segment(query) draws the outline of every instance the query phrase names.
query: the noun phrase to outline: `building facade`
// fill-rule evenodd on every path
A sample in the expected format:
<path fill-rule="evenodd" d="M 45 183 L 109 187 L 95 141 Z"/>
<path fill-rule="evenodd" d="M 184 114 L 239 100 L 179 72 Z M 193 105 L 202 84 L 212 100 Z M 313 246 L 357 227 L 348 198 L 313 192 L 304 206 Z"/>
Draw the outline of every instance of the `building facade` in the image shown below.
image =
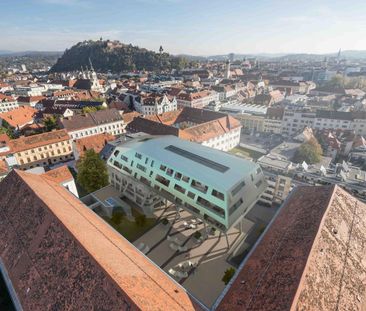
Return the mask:
<path fill-rule="evenodd" d="M 274 175 L 272 176 L 266 176 L 267 187 L 261 196 L 259 202 L 263 203 L 270 206 L 274 204 L 281 205 L 286 198 L 292 189 L 291 183 L 292 179 L 288 177 L 280 175 Z"/>
<path fill-rule="evenodd" d="M 284 113 L 282 121 L 282 127 L 281 131 L 283 135 L 287 136 L 291 136 L 295 135 L 300 132 L 306 127 L 313 127 L 315 120 L 316 112 L 301 111 L 285 110 Z"/>
<path fill-rule="evenodd" d="M 15 167 L 23 170 L 38 167 L 53 165 L 60 162 L 68 161 L 73 159 L 73 151 L 70 137 L 65 130 L 59 130 L 40 134 L 11 140 L 8 143 L 8 150 L 0 154 L 0 157 L 6 161 L 10 167 Z"/>
<path fill-rule="evenodd" d="M 139 101 L 136 98 L 134 101 L 134 106 L 136 111 L 144 115 L 148 115 L 161 114 L 166 112 L 173 111 L 177 110 L 177 101 L 175 97 L 170 100 L 168 98 L 165 94 L 164 96 L 152 96 L 144 98 L 145 97 L 138 97 Z"/>
<path fill-rule="evenodd" d="M 218 93 L 214 91 L 199 91 L 201 92 L 185 93 L 181 93 L 176 96 L 178 106 L 185 107 L 201 108 L 201 109 L 211 104 L 211 105 L 217 102 L 219 102 L 219 93 Z"/>
<path fill-rule="evenodd" d="M 185 141 L 173 136 L 155 138 L 147 136 L 118 146 L 108 160 L 108 165 L 111 183 L 119 190 L 125 194 L 130 190 L 130 197 L 138 195 L 138 188 L 135 192 L 133 188 L 140 184 L 150 189 L 151 195 L 149 205 L 142 205 L 143 210 L 153 209 L 155 202 L 152 197 L 157 194 L 205 221 L 209 224 L 221 230 L 225 231 L 249 211 L 266 187 L 263 174 L 259 165 L 228 154 L 213 150 L 200 145 Z M 134 181 L 131 190 L 127 188 L 132 179 Z"/>
<path fill-rule="evenodd" d="M 276 134 L 281 134 L 282 130 L 282 121 L 284 112 L 284 108 L 280 108 L 268 107 L 266 115 L 264 121 L 264 132 Z"/>
<path fill-rule="evenodd" d="M 135 133 L 142 132 L 153 135 L 174 135 L 185 140 L 198 143 L 218 150 L 227 151 L 240 144 L 241 126 L 240 122 L 233 117 L 229 115 L 217 112 L 187 107 L 175 111 L 169 112 L 158 115 L 154 115 L 134 118 L 128 125 L 128 130 Z"/>
<path fill-rule="evenodd" d="M 60 119 L 60 126 L 66 129 L 72 139 L 79 139 L 85 137 L 91 136 L 104 133 L 108 133 L 112 135 L 120 135 L 124 132 L 124 128 L 125 128 L 123 119 L 121 115 L 117 110 L 113 108 L 114 109 L 107 109 L 85 114 L 86 115 L 76 115 L 72 117 L 68 118 L 64 118 Z"/>
<path fill-rule="evenodd" d="M 235 118 L 239 120 L 241 122 L 243 129 L 250 130 L 248 131 L 263 132 L 265 128 L 264 126 L 265 118 L 265 117 L 261 115 L 258 115 L 246 113 L 241 113 L 243 114 L 235 114 Z"/>

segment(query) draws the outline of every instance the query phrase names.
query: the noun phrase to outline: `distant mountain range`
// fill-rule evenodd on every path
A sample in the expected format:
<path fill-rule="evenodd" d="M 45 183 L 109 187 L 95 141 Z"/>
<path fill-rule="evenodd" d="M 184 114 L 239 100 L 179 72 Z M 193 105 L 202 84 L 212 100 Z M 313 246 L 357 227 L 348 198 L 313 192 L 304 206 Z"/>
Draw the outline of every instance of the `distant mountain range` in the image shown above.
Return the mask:
<path fill-rule="evenodd" d="M 16 51 L 4 50 L 0 50 L 0 57 L 3 56 L 8 57 L 27 56 L 34 56 L 32 55 L 39 56 L 61 56 L 62 54 L 62 52 L 56 51 Z"/>
<path fill-rule="evenodd" d="M 304 53 L 268 53 L 246 54 L 234 54 L 234 58 L 235 60 L 247 58 L 268 59 L 296 59 L 300 58 L 304 59 L 311 59 L 315 60 L 318 59 L 322 59 L 325 57 L 335 57 L 338 55 L 338 51 L 333 53 L 318 54 Z M 190 60 L 202 61 L 207 60 L 213 60 L 222 61 L 228 59 L 229 54 L 216 55 L 206 56 L 202 56 L 182 54 L 177 55 L 184 57 Z M 366 50 L 346 50 L 341 52 L 341 58 L 356 59 L 362 59 L 366 58 Z"/>
<path fill-rule="evenodd" d="M 260 60 L 271 59 L 282 59 L 286 60 L 297 59 L 319 60 L 325 57 L 337 57 L 338 51 L 333 53 L 318 54 L 306 53 L 250 53 L 246 54 L 240 53 L 234 55 L 234 60 L 241 60 L 245 58 L 256 58 Z M 7 56 L 5 57 L 30 56 L 55 56 L 60 57 L 64 53 L 60 51 L 20 51 L 0 50 L 0 57 Z M 204 61 L 211 60 L 222 61 L 227 60 L 229 54 L 213 55 L 207 56 L 184 54 L 170 55 L 166 53 L 162 53 L 171 57 L 184 58 L 190 61 Z M 366 50 L 346 50 L 341 52 L 341 57 L 349 59 L 366 59 Z M 136 47 L 131 46 L 133 45 L 122 44 L 123 47 L 131 47 L 148 53 L 150 58 L 152 54 L 159 55 L 157 53 Z M 94 50 L 98 46 L 95 43 Z M 75 50 L 75 46 L 70 48 Z M 89 65 L 87 61 L 84 65 Z M 80 50 L 80 42 L 78 47 Z"/>

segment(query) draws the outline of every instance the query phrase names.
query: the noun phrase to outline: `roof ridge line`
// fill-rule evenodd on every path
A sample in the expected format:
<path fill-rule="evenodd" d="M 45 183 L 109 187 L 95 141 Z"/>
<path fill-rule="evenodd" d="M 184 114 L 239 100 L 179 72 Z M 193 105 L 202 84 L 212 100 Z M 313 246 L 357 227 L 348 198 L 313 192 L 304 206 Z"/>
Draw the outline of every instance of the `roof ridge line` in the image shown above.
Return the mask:
<path fill-rule="evenodd" d="M 316 241 L 320 234 L 320 230 L 319 229 L 322 225 L 328 212 L 329 208 L 333 201 L 336 193 L 336 190 L 340 187 L 334 184 L 329 187 L 332 189 L 328 199 L 328 201 L 324 212 L 319 223 L 318 230 L 313 239 L 308 256 L 307 257 L 303 270 L 301 274 L 301 277 L 298 283 L 298 285 L 291 304 L 290 311 L 291 311 L 295 310 L 294 301 L 295 303 L 298 299 L 301 290 L 300 285 L 303 281 L 305 277 L 305 274 L 304 274 L 307 269 L 309 264 L 309 260 L 313 251 L 314 241 Z"/>
<path fill-rule="evenodd" d="M 164 292 L 175 301 L 180 306 L 184 309 L 186 308 L 168 292 L 165 288 L 161 287 L 159 283 L 153 278 L 140 266 L 135 263 L 134 260 L 119 247 L 92 222 L 88 219 L 59 191 L 54 187 L 53 187 L 51 183 L 55 184 L 57 186 L 61 186 L 56 183 L 47 179 L 45 179 L 39 175 L 37 175 L 50 187 L 56 191 L 75 211 L 93 227 L 111 243 L 115 247 L 129 259 L 131 263 L 137 267 L 140 270 L 160 288 Z M 124 292 L 124 291 L 109 272 L 97 261 L 95 257 L 91 256 L 106 273 L 117 285 L 117 287 Z M 75 236 L 67 226 L 59 219 L 55 213 L 51 209 L 51 211 L 69 232 L 75 237 Z M 38 196 L 31 186 L 28 185 L 26 181 L 25 181 L 28 187 L 32 189 L 32 190 L 43 203 L 48 207 L 47 203 L 43 199 Z M 97 219 L 99 220 L 115 231 L 115 230 L 102 219 Z M 125 238 L 119 233 L 118 233 L 121 237 L 125 239 L 132 247 L 137 248 Z M 150 260 L 148 261 L 153 264 L 157 269 L 162 270 Z M 84 250 L 89 253 L 85 246 L 80 242 Z M 171 280 L 164 271 L 159 271 Z M 180 287 L 187 293 L 187 292 L 183 287 L 178 285 Z M 177 286 L 177 284 L 173 279 L 173 283 Z M 84 205 L 81 201 L 77 198 L 80 202 L 80 203 Z"/>

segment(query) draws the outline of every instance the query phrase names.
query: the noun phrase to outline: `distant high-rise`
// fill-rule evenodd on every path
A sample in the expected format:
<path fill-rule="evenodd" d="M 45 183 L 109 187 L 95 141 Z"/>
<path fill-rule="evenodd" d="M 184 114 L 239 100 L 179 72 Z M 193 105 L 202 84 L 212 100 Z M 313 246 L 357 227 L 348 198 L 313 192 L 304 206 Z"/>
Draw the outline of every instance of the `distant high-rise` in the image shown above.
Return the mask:
<path fill-rule="evenodd" d="M 337 63 L 340 63 L 341 57 L 341 50 L 340 48 L 337 56 Z"/>
<path fill-rule="evenodd" d="M 233 62 L 234 60 L 235 53 L 234 55 L 234 53 L 230 53 L 228 56 L 230 62 Z"/>
<path fill-rule="evenodd" d="M 230 79 L 231 74 L 230 69 L 230 61 L 229 59 L 226 63 L 225 77 L 225 79 Z"/>

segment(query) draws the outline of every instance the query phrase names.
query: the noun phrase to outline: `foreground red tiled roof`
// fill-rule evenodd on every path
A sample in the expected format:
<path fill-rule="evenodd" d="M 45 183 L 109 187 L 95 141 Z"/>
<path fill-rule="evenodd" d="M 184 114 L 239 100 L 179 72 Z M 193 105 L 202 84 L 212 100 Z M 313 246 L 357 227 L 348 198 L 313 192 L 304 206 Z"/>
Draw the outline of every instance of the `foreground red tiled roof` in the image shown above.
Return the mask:
<path fill-rule="evenodd" d="M 86 150 L 88 150 L 92 149 L 97 153 L 99 153 L 109 141 L 115 140 L 115 136 L 108 133 L 102 133 L 100 134 L 99 134 L 79 139 L 74 142 L 76 147 L 79 154 L 79 156 L 83 156 Z"/>
<path fill-rule="evenodd" d="M 57 168 L 50 170 L 43 174 L 43 177 L 47 179 L 60 184 L 61 183 L 73 180 L 73 176 L 70 171 L 67 165 L 64 165 Z"/>
<path fill-rule="evenodd" d="M 60 185 L 47 179 L 42 176 L 19 171 L 12 171 L 0 185 L 0 256 L 6 268 L 15 291 L 24 310 L 174 310 L 196 310 L 195 306 L 185 291 L 98 216 Z"/>
<path fill-rule="evenodd" d="M 15 128 L 18 126 L 22 126 L 28 123 L 33 122 L 33 118 L 37 112 L 37 110 L 31 107 L 27 106 L 23 106 L 7 112 L 1 113 L 0 114 L 0 118 L 7 122 L 9 125 Z"/>
<path fill-rule="evenodd" d="M 282 310 L 320 310 L 324 311 L 343 310 L 365 310 L 366 296 L 366 263 L 365 259 L 366 249 L 366 205 L 358 201 L 348 193 L 336 186 L 315 187 L 311 186 L 303 186 L 296 189 L 289 198 L 272 224 L 250 256 L 220 304 L 217 310 L 257 310 L 263 311 Z"/>

